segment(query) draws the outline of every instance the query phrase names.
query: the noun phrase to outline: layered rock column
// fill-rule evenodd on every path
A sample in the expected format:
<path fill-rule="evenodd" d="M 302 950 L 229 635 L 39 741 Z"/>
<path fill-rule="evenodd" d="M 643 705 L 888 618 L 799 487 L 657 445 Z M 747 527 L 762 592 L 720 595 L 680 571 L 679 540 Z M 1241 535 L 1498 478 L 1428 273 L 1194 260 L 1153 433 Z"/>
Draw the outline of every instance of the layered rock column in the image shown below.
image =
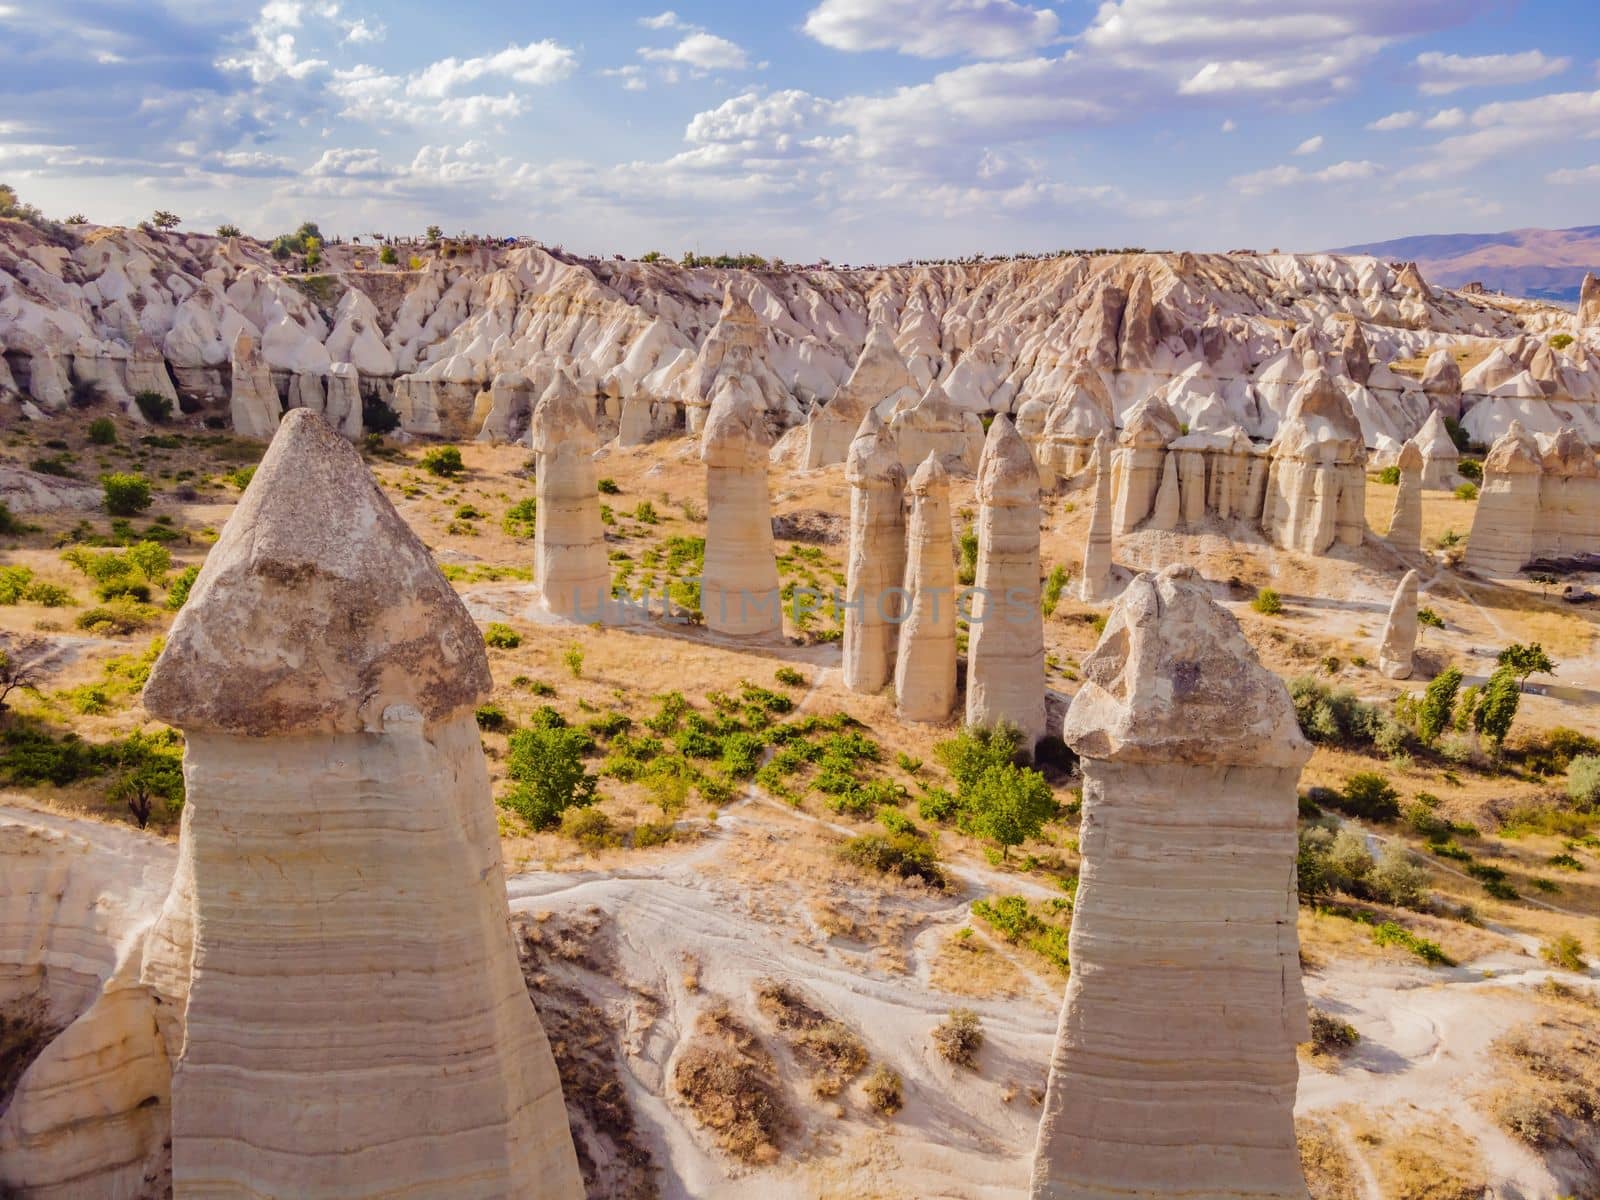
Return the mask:
<path fill-rule="evenodd" d="M 1268 539 L 1278 546 L 1309 554 L 1322 554 L 1334 545 L 1359 546 L 1365 533 L 1365 447 L 1360 424 L 1344 392 L 1328 372 L 1319 368 L 1298 387 L 1271 451 L 1271 464 L 1261 522 Z"/>
<path fill-rule="evenodd" d="M 1030 749 L 1045 731 L 1043 620 L 1040 605 L 1040 494 L 1038 473 L 1028 448 L 1006 415 L 999 415 L 992 422 L 979 466 L 977 487 L 979 547 L 968 641 L 967 724 L 977 726 L 1013 725 L 1022 732 L 1024 746 Z"/>
<path fill-rule="evenodd" d="M 772 437 L 760 391 L 743 375 L 726 375 L 719 381 L 702 431 L 700 456 L 707 469 L 707 534 L 700 603 L 706 625 L 715 632 L 740 637 L 780 636 L 782 629 L 782 613 L 768 490 L 768 459 Z"/>
<path fill-rule="evenodd" d="M 537 457 L 534 574 L 546 612 L 586 624 L 604 618 L 611 592 L 611 572 L 605 544 L 593 455 L 597 446 L 594 410 L 564 370 L 559 369 L 535 407 L 531 427 L 531 445 Z"/>
<path fill-rule="evenodd" d="M 425 549 L 384 497 L 351 446 L 316 415 L 291 411 L 210 556 L 151 673 L 143 699 L 150 714 L 184 730 L 187 793 L 175 881 L 146 956 L 147 977 L 187 976 L 187 1006 L 167 1017 L 184 1023 L 172 1084 L 173 1189 L 177 1196 L 334 1198 L 584 1196 L 554 1060 L 521 976 L 510 935 L 494 808 L 473 712 L 491 686 L 480 633 Z M 338 513 L 340 520 L 306 520 L 306 513 Z"/>
<path fill-rule="evenodd" d="M 1062 732 L 1081 759 L 1085 781 L 1081 841 L 1083 859 L 1070 939 L 1073 969 L 1061 1015 L 1033 1165 L 1032 1199 L 1242 1197 L 1305 1200 L 1292 1120 L 1297 1078 L 1295 1045 L 1308 1037 L 1296 928 L 1296 781 L 1309 753 L 1284 684 L 1260 665 L 1233 617 L 1209 599 L 1204 582 L 1185 566 L 1136 577 L 1114 608 L 1100 645 L 1083 663 L 1084 684 L 1073 700 Z"/>
<path fill-rule="evenodd" d="M 936 453 L 930 452 L 912 476 L 907 488 L 910 504 L 906 571 L 904 581 L 907 609 L 898 631 L 895 678 L 898 713 L 905 721 L 942 722 L 950 718 L 955 705 L 957 681 L 957 599 L 950 506 L 949 476 Z"/>
<path fill-rule="evenodd" d="M 1494 443 L 1483 463 L 1483 479 L 1463 562 L 1471 570 L 1488 575 L 1512 575 L 1535 556 L 1540 512 L 1542 460 L 1536 440 L 1515 420 L 1504 435 Z"/>
<path fill-rule="evenodd" d="M 1093 462 L 1095 473 L 1095 490 L 1078 592 L 1081 600 L 1091 602 L 1105 599 L 1111 584 L 1110 570 L 1112 561 L 1112 496 L 1110 482 L 1111 440 L 1108 434 L 1102 433 L 1096 438 Z"/>
<path fill-rule="evenodd" d="M 849 378 L 826 404 L 815 411 L 808 425 L 805 464 L 807 468 L 824 467 L 846 461 L 852 442 L 866 414 L 875 410 L 885 416 L 899 400 L 913 401 L 918 397 L 914 381 L 886 326 L 874 325 Z"/>
<path fill-rule="evenodd" d="M 1397 460 L 1399 482 L 1387 536 L 1389 543 L 1397 549 L 1408 553 L 1420 551 L 1422 532 L 1422 510 L 1421 506 L 1424 464 L 1423 455 L 1413 440 L 1403 445 Z"/>
<path fill-rule="evenodd" d="M 1418 601 L 1420 578 L 1419 571 L 1409 570 L 1398 585 L 1392 600 L 1381 640 L 1378 660 L 1380 672 L 1387 678 L 1401 680 L 1409 678 L 1413 671 L 1415 646 L 1418 627 Z"/>
<path fill-rule="evenodd" d="M 1166 402 L 1153 394 L 1130 410 L 1121 434 L 1121 485 L 1117 496 L 1113 530 L 1118 537 L 1132 532 L 1151 515 L 1163 477 L 1166 446 L 1181 434 L 1179 421 Z M 1174 521 L 1177 515 L 1176 477 L 1174 468 L 1172 505 Z"/>
<path fill-rule="evenodd" d="M 845 476 L 851 488 L 851 516 L 843 629 L 843 670 L 845 686 L 858 693 L 876 694 L 892 679 L 900 608 L 900 590 L 905 569 L 904 473 L 893 438 L 875 411 L 869 409 L 849 450 Z"/>
<path fill-rule="evenodd" d="M 247 331 L 240 330 L 233 344 L 231 354 L 230 416 L 234 432 L 242 437 L 264 440 L 271 439 L 280 424 L 282 405 L 271 376 L 271 372 L 253 338 Z"/>

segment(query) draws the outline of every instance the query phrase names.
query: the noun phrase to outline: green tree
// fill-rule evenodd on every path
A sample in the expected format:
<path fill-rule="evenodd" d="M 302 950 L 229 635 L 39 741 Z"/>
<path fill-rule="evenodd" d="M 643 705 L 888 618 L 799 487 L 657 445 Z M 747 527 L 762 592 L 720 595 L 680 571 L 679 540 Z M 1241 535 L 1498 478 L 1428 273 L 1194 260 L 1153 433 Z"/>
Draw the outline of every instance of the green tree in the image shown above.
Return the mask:
<path fill-rule="evenodd" d="M 1464 676 L 1458 669 L 1451 667 L 1432 680 L 1427 687 L 1417 712 L 1416 728 L 1419 739 L 1426 745 L 1432 745 L 1444 730 L 1450 726 L 1454 711 L 1458 692 Z"/>
<path fill-rule="evenodd" d="M 1473 719 L 1476 730 L 1490 739 L 1498 756 L 1514 722 L 1521 694 L 1515 667 L 1508 664 L 1498 667 L 1484 687 Z"/>
<path fill-rule="evenodd" d="M 511 735 L 507 760 L 507 774 L 514 783 L 499 803 L 520 815 L 536 830 L 552 828 L 560 823 L 562 815 L 569 808 L 588 806 L 596 801 L 597 778 L 585 770 L 583 756 L 593 745 L 587 733 L 568 727 L 528 727 Z"/>
<path fill-rule="evenodd" d="M 323 243 L 320 239 L 312 237 L 305 240 L 305 264 L 308 269 L 313 269 L 320 265 L 322 258 L 321 248 Z"/>
<path fill-rule="evenodd" d="M 114 516 L 133 516 L 149 508 L 153 500 L 150 484 L 142 475 L 126 473 L 112 473 L 101 477 L 106 511 Z"/>
<path fill-rule="evenodd" d="M 1540 643 L 1523 644 L 1513 643 L 1502 650 L 1496 659 L 1500 667 L 1509 667 L 1518 679 L 1519 688 L 1524 687 L 1527 678 L 1533 673 L 1555 674 L 1558 666 L 1548 656 Z"/>
<path fill-rule="evenodd" d="M 176 214 L 167 210 L 157 209 L 151 217 L 151 223 L 157 228 L 163 230 L 173 230 L 181 223 L 181 218 Z"/>
<path fill-rule="evenodd" d="M 1008 763 L 985 771 L 962 793 L 963 815 L 961 825 L 966 831 L 994 842 L 1002 848 L 1002 858 L 1007 857 L 1010 848 L 1038 835 L 1043 825 L 1057 814 L 1057 806 L 1049 785 L 1038 771 Z"/>
<path fill-rule="evenodd" d="M 169 733 L 152 735 L 135 732 L 125 740 L 119 754 L 119 771 L 106 795 L 113 803 L 125 803 L 140 828 L 147 827 L 157 799 L 163 802 L 169 814 L 175 814 L 185 802 L 181 752 L 177 750 L 175 736 Z"/>
<path fill-rule="evenodd" d="M 442 228 L 436 224 L 431 224 L 426 227 L 425 234 L 426 239 L 431 242 L 436 242 L 442 239 L 443 233 Z"/>
<path fill-rule="evenodd" d="M 392 245 L 384 245 L 380 251 L 379 260 L 381 264 L 393 266 L 398 264 L 398 257 L 397 253 Z"/>
<path fill-rule="evenodd" d="M 425 452 L 421 458 L 420 465 L 431 474 L 443 477 L 452 477 L 464 471 L 464 465 L 459 448 L 453 445 L 445 445 L 432 448 Z"/>
<path fill-rule="evenodd" d="M 215 235 L 220 238 L 237 238 L 242 236 L 242 232 L 239 226 L 231 223 L 225 223 L 220 225 L 216 228 Z"/>

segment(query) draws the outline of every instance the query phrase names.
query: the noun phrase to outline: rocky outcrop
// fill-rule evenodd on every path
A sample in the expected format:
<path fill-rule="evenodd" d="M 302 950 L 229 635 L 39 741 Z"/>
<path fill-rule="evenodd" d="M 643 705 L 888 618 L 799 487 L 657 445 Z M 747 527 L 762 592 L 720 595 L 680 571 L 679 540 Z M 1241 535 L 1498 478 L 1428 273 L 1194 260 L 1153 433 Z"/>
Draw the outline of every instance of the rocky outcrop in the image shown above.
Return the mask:
<path fill-rule="evenodd" d="M 488 442 L 518 442 L 530 433 L 533 409 L 539 398 L 528 378 L 519 371 L 503 371 L 494 376 L 487 391 L 478 398 L 480 408 L 487 400 L 487 408 L 480 424 L 477 440 Z M 558 373 L 565 375 L 565 371 L 558 368 Z"/>
<path fill-rule="evenodd" d="M 937 454 L 948 472 L 970 475 L 975 471 L 983 443 L 983 429 L 977 415 L 957 409 L 940 383 L 935 380 L 916 402 L 895 412 L 889 424 L 905 469 L 912 470 L 931 453 Z"/>
<path fill-rule="evenodd" d="M 282 412 L 282 403 L 272 379 L 272 375 L 253 338 L 248 332 L 241 330 L 234 339 L 230 359 L 231 378 L 230 411 L 233 431 L 240 437 L 262 440 L 270 440 L 278 428 Z"/>
<path fill-rule="evenodd" d="M 845 475 L 851 490 L 850 531 L 843 630 L 843 672 L 846 688 L 862 694 L 877 694 L 893 676 L 901 586 L 905 571 L 906 530 L 903 509 L 905 477 L 893 439 L 875 410 L 869 409 L 849 449 Z"/>
<path fill-rule="evenodd" d="M 1462 395 L 1462 375 L 1458 361 L 1448 349 L 1441 349 L 1434 352 L 1427 360 L 1421 381 L 1423 390 L 1436 411 L 1453 420 L 1459 420 L 1461 415 Z"/>
<path fill-rule="evenodd" d="M 1380 672 L 1387 678 L 1395 680 L 1409 679 L 1413 671 L 1413 663 L 1418 624 L 1418 600 L 1420 576 L 1416 570 L 1409 570 L 1397 587 L 1391 603 L 1381 640 L 1378 658 Z"/>
<path fill-rule="evenodd" d="M 1284 684 L 1261 666 L 1233 617 L 1208 598 L 1206 585 L 1185 566 L 1135 578 L 1118 602 L 1096 650 L 1083 663 L 1084 681 L 1065 719 L 1064 739 L 1080 755 L 1084 777 L 1080 880 L 1069 943 L 1073 969 L 1060 1019 L 1033 1165 L 1032 1200 L 1102 1196 L 1305 1198 L 1292 1118 L 1298 1074 L 1294 1046 L 1308 1037 L 1296 928 L 1296 782 L 1309 753 Z"/>
<path fill-rule="evenodd" d="M 1596 463 L 1594 449 L 1572 428 L 1563 428 L 1545 447 L 1541 456 L 1543 475 L 1541 480 L 1538 552 L 1540 557 L 1566 558 L 1600 552 L 1600 467 Z"/>
<path fill-rule="evenodd" d="M 1024 746 L 1031 748 L 1045 732 L 1043 622 L 1040 606 L 1040 501 L 1038 475 L 1030 453 L 1008 417 L 1001 414 L 990 426 L 978 472 L 978 556 L 969 636 L 966 716 L 968 725 L 990 727 L 1008 723 L 1022 732 Z"/>
<path fill-rule="evenodd" d="M 807 425 L 807 441 L 804 464 L 808 468 L 824 467 L 845 461 L 853 440 L 867 412 L 874 411 L 887 420 L 899 403 L 913 403 L 919 391 L 888 329 L 875 324 L 849 378 L 825 405 L 814 411 Z"/>
<path fill-rule="evenodd" d="M 584 624 L 603 619 L 611 594 L 611 572 L 605 542 L 594 461 L 597 444 L 594 410 L 564 371 L 559 371 L 536 405 L 531 424 L 531 445 L 537 459 L 534 572 L 544 610 L 554 616 Z"/>
<path fill-rule="evenodd" d="M 1422 484 L 1424 468 L 1424 457 L 1414 441 L 1408 441 L 1402 448 L 1396 462 L 1399 480 L 1386 539 L 1395 549 L 1408 553 L 1418 553 L 1421 548 L 1422 526 Z"/>
<path fill-rule="evenodd" d="M 357 441 L 363 436 L 363 406 L 358 368 L 347 362 L 336 362 L 329 367 L 326 379 L 325 400 L 321 415 L 348 440 Z"/>
<path fill-rule="evenodd" d="M 1516 421 L 1506 433 L 1494 443 L 1483 463 L 1483 479 L 1464 558 L 1466 568 L 1485 575 L 1512 575 L 1537 555 L 1541 502 L 1543 463 L 1537 441 Z"/>
<path fill-rule="evenodd" d="M 1458 471 L 1461 456 L 1440 412 L 1435 409 L 1412 440 L 1420 452 L 1423 460 L 1422 482 L 1424 487 L 1437 490 L 1452 490 L 1462 481 Z"/>
<path fill-rule="evenodd" d="M 1307 377 L 1294 394 L 1287 416 L 1269 452 L 1271 461 L 1262 514 L 1262 529 L 1275 545 L 1309 554 L 1321 554 L 1333 546 L 1359 546 L 1365 531 L 1365 449 L 1361 428 L 1345 394 L 1327 372 L 1320 369 Z"/>
<path fill-rule="evenodd" d="M 904 579 L 906 611 L 899 627 L 895 669 L 895 686 L 899 716 L 906 721 L 944 722 L 954 711 L 957 681 L 957 594 L 951 521 L 949 476 L 938 455 L 930 452 L 913 474 L 906 488 L 910 501 L 906 572 Z"/>
<path fill-rule="evenodd" d="M 782 428 L 798 423 L 805 417 L 790 390 L 776 374 L 769 362 L 767 329 L 748 302 L 728 285 L 717 321 L 705 339 L 686 378 L 684 401 L 687 430 L 694 435 L 702 430 L 721 378 L 731 375 L 743 378 L 740 387 L 760 397 L 767 420 Z"/>
<path fill-rule="evenodd" d="M 1180 425 L 1176 416 L 1162 399 L 1152 396 L 1140 402 L 1128 414 L 1119 439 L 1121 446 L 1118 490 L 1113 525 L 1115 536 L 1128 535 L 1151 515 L 1163 476 L 1167 445 L 1180 435 Z"/>
<path fill-rule="evenodd" d="M 174 886 L 148 944 L 144 974 L 170 989 L 178 979 L 188 1000 L 165 1020 L 182 1022 L 172 1077 L 172 1172 L 176 1195 L 338 1197 L 584 1195 L 554 1062 L 519 969 L 511 939 L 495 812 L 473 710 L 491 689 L 481 636 L 460 601 L 344 439 L 311 412 L 291 411 L 201 573 L 144 690 L 147 711 L 184 731 L 187 793 Z M 305 521 L 305 513 L 340 513 L 341 520 Z"/>
<path fill-rule="evenodd" d="M 1095 473 L 1094 494 L 1078 590 L 1079 598 L 1087 603 L 1104 599 L 1109 594 L 1111 583 L 1112 543 L 1111 440 L 1108 434 L 1102 433 L 1096 441 L 1092 463 Z"/>
<path fill-rule="evenodd" d="M 768 455 L 773 442 L 765 402 L 753 381 L 740 374 L 727 374 L 719 381 L 701 437 L 700 459 L 707 467 L 707 531 L 700 603 L 707 627 L 716 632 L 737 637 L 776 637 L 782 632 L 782 611 L 771 522 L 771 507 L 768 488 Z"/>
<path fill-rule="evenodd" d="M 1578 311 L 1578 324 L 1580 329 L 1600 326 L 1600 279 L 1592 273 L 1587 273 L 1581 284 Z"/>

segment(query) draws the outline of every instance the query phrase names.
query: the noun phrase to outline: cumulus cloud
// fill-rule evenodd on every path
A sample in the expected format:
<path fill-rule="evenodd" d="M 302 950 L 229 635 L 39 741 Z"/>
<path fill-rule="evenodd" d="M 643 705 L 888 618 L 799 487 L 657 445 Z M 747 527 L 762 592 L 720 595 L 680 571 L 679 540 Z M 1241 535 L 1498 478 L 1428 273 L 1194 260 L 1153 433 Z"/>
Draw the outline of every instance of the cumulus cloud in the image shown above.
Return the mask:
<path fill-rule="evenodd" d="M 1315 171 L 1308 171 L 1298 166 L 1282 165 L 1235 177 L 1231 183 L 1246 195 L 1259 194 L 1269 190 L 1311 183 L 1333 184 L 1370 179 L 1381 170 L 1379 164 L 1365 160 L 1346 160 Z"/>
<path fill-rule="evenodd" d="M 633 91 L 640 91 L 647 90 L 647 82 L 642 68 L 635 64 L 628 64 L 620 67 L 603 69 L 599 72 L 602 77 L 621 79 L 624 90 Z"/>
<path fill-rule="evenodd" d="M 1401 172 L 1405 177 L 1431 179 L 1464 174 L 1502 158 L 1521 155 L 1543 146 L 1569 142 L 1576 135 L 1600 136 L 1600 90 L 1592 92 L 1555 93 L 1518 101 L 1501 101 L 1478 106 L 1463 124 L 1471 129 L 1440 140 L 1431 147 L 1426 158 Z"/>
<path fill-rule="evenodd" d="M 730 40 L 705 31 L 688 34 L 671 48 L 641 48 L 638 55 L 649 61 L 682 64 L 701 71 L 724 70 L 744 70 L 750 66 L 750 60 L 743 48 Z"/>
<path fill-rule="evenodd" d="M 1526 52 L 1469 57 L 1430 51 L 1418 55 L 1415 62 L 1420 77 L 1419 90 L 1423 95 L 1444 95 L 1469 87 L 1510 85 L 1538 81 L 1564 72 L 1572 63 L 1568 57 L 1548 58 L 1539 49 Z"/>
<path fill-rule="evenodd" d="M 1455 107 L 1438 111 L 1423 123 L 1423 127 L 1430 130 L 1444 130 L 1456 128 L 1466 123 L 1467 116 L 1463 108 Z"/>
<path fill-rule="evenodd" d="M 1323 135 L 1316 135 L 1303 141 L 1295 147 L 1292 153 L 1297 156 L 1305 156 L 1314 154 L 1321 150 L 1325 140 Z"/>
<path fill-rule="evenodd" d="M 1580 168 L 1564 168 L 1548 173 L 1545 177 L 1546 182 L 1556 185 L 1567 185 L 1585 183 L 1600 182 L 1600 164 L 1595 164 Z"/>
<path fill-rule="evenodd" d="M 1366 125 L 1367 130 L 1382 132 L 1390 132 L 1410 128 L 1416 125 L 1421 118 L 1419 113 L 1410 110 L 1391 113 Z"/>
<path fill-rule="evenodd" d="M 643 27 L 654 30 L 660 30 L 679 29 L 687 27 L 675 11 L 668 10 L 656 15 L 639 18 L 638 23 Z"/>
<path fill-rule="evenodd" d="M 1060 33 L 1059 17 L 1048 9 L 1030 7 L 1012 0 L 824 0 L 808 14 L 803 27 L 808 36 L 832 48 L 852 52 L 890 50 L 906 55 L 927 58 L 962 56 L 978 58 L 1003 58 L 1025 53 L 1056 41 Z"/>
<path fill-rule="evenodd" d="M 550 85 L 567 77 L 576 69 L 577 57 L 573 50 L 547 39 L 520 46 L 512 45 L 494 54 L 464 60 L 448 57 L 432 63 L 408 79 L 405 90 L 412 95 L 439 98 L 461 86 L 489 76 L 497 76 L 534 86 Z"/>

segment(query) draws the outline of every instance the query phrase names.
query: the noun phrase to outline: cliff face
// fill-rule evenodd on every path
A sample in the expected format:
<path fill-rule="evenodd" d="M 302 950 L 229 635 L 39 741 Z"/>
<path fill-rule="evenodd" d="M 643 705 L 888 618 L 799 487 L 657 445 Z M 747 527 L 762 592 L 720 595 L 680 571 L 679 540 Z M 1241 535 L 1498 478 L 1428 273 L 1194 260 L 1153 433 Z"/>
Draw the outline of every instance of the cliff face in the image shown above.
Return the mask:
<path fill-rule="evenodd" d="M 374 247 L 328 246 L 323 275 L 286 276 L 259 243 L 101 227 L 59 243 L 18 222 L 0 221 L 0 390 L 32 414 L 65 406 L 76 386 L 91 386 L 131 411 L 134 390 L 174 391 L 186 409 L 220 416 L 232 389 L 230 353 L 239 333 L 249 333 L 288 408 L 315 394 L 337 362 L 355 366 L 363 396 L 391 404 L 411 431 L 471 437 L 482 425 L 481 395 L 503 374 L 545 379 L 559 365 L 616 413 L 630 400 L 653 405 L 658 432 L 683 421 L 683 406 L 706 402 L 700 360 L 727 301 L 754 315 L 772 374 L 785 393 L 767 396 L 769 410 L 785 426 L 832 397 L 849 378 L 873 327 L 882 328 L 903 356 L 918 391 L 938 379 L 958 410 L 1019 413 L 1029 401 L 1054 402 L 1087 367 L 1105 384 L 1117 420 L 1155 391 L 1190 425 L 1224 421 L 1261 440 L 1274 436 L 1299 378 L 1306 348 L 1332 356 L 1370 447 L 1413 435 L 1432 407 L 1420 381 L 1385 365 L 1457 345 L 1481 360 L 1504 343 L 1514 373 L 1462 398 L 1485 403 L 1474 435 L 1490 440 L 1536 398 L 1580 410 L 1568 423 L 1600 440 L 1600 362 L 1583 343 L 1537 358 L 1546 334 L 1577 327 L 1561 310 L 1448 293 L 1371 257 L 1139 254 L 855 270 L 736 271 L 572 258 L 530 246 L 444 250 L 401 247 L 406 269 L 379 267 Z"/>

